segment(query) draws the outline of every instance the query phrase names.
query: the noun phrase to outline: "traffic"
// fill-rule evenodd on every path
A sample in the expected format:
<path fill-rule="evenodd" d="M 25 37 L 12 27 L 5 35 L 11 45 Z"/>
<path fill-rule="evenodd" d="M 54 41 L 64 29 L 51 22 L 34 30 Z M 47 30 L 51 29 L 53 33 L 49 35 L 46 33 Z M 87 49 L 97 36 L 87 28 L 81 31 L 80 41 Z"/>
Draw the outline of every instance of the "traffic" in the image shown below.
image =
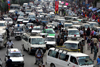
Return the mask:
<path fill-rule="evenodd" d="M 25 67 L 71 67 L 99 67 L 100 65 L 100 55 L 99 51 L 100 45 L 100 27 L 99 23 L 100 23 L 98 20 L 100 19 L 98 14 L 100 13 L 95 11 L 97 11 L 98 10 L 93 11 L 92 9 L 88 8 L 82 8 L 78 6 L 74 3 L 73 2 L 72 6 L 70 2 L 69 4 L 64 1 L 59 1 L 59 5 L 57 8 L 57 3 L 54 1 L 53 0 L 49 1 L 43 1 L 45 0 L 39 1 L 36 0 L 28 3 L 23 3 L 23 5 L 17 4 L 12 4 L 10 5 L 10 9 L 8 13 L 4 14 L 0 17 L 0 66 L 3 67 L 20 67 L 18 66 Z M 93 17 L 96 16 L 95 18 Z"/>

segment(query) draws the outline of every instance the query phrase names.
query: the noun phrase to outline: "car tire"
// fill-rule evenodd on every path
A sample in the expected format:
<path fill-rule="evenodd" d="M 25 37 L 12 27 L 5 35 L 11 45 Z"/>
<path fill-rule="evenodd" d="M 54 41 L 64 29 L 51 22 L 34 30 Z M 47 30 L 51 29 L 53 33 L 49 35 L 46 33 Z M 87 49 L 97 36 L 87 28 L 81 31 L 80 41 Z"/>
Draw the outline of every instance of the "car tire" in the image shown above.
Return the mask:
<path fill-rule="evenodd" d="M 25 51 L 24 44 L 22 46 L 23 51 Z"/>
<path fill-rule="evenodd" d="M 55 65 L 53 64 L 51 64 L 50 67 L 55 67 Z"/>
<path fill-rule="evenodd" d="M 31 55 L 31 53 L 28 47 L 28 54 Z"/>

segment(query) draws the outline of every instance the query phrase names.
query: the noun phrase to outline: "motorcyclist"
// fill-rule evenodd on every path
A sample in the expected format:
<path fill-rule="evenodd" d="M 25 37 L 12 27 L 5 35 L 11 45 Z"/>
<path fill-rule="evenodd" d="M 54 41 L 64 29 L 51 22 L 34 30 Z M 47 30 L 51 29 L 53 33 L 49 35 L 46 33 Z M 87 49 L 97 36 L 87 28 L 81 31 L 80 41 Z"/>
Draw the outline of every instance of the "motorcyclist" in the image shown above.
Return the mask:
<path fill-rule="evenodd" d="M 43 50 L 39 48 L 40 49 L 37 49 L 35 54 L 36 60 L 35 64 L 37 64 L 39 57 L 41 59 L 42 65 L 43 63 Z"/>
<path fill-rule="evenodd" d="M 10 38 L 9 41 L 7 43 L 7 48 L 13 48 L 14 42 L 13 44 L 13 40 L 12 42 Z"/>

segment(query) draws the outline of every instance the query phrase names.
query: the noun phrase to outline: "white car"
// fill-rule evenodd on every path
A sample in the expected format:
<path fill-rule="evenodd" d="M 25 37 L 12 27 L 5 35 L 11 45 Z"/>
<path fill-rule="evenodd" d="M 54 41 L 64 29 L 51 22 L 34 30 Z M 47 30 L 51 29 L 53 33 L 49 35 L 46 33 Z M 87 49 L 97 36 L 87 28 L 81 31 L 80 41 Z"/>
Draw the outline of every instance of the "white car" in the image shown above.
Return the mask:
<path fill-rule="evenodd" d="M 29 19 L 28 18 L 24 18 L 23 20 L 23 24 L 27 24 L 29 21 Z"/>
<path fill-rule="evenodd" d="M 5 18 L 4 20 L 6 21 L 7 25 L 12 25 L 13 24 L 13 20 L 10 18 Z"/>
<path fill-rule="evenodd" d="M 56 41 L 55 36 L 47 36 L 45 40 L 46 44 L 46 48 L 49 49 L 51 47 L 55 47 L 56 45 Z"/>
<path fill-rule="evenodd" d="M 8 49 L 6 53 L 5 60 L 5 62 L 9 59 L 6 57 L 10 56 L 10 58 L 12 61 L 12 65 L 15 66 L 20 66 L 24 67 L 24 57 L 22 56 L 24 56 L 19 49 L 15 48 L 10 48 L 12 49 Z"/>
<path fill-rule="evenodd" d="M 78 29 L 73 28 L 69 28 L 68 30 L 67 28 L 68 33 L 68 37 L 80 37 L 80 34 Z"/>
<path fill-rule="evenodd" d="M 44 27 L 38 26 L 34 26 L 31 33 L 41 33 L 43 28 Z"/>
<path fill-rule="evenodd" d="M 7 27 L 6 21 L 0 21 L 0 30 L 5 30 Z"/>

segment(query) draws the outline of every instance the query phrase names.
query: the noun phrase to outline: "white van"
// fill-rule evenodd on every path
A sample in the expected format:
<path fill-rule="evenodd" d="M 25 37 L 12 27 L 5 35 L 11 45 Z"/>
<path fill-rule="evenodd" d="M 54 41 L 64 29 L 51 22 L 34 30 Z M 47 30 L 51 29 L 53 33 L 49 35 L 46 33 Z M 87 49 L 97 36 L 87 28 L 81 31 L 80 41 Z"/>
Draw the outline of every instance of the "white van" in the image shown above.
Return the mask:
<path fill-rule="evenodd" d="M 23 33 L 22 40 L 23 44 L 22 42 L 22 46 L 23 50 L 27 50 L 29 54 L 33 54 L 32 53 L 34 54 L 37 49 L 39 48 L 43 49 L 44 54 L 46 51 L 46 45 L 44 39 L 40 36 L 39 35 L 33 36 L 31 34 Z"/>
<path fill-rule="evenodd" d="M 51 67 L 93 67 L 94 65 L 93 61 L 92 60 L 89 56 L 89 55 L 83 53 L 77 52 L 68 52 L 64 50 L 57 48 L 51 48 L 48 50 L 47 59 L 47 65 Z"/>
<path fill-rule="evenodd" d="M 7 39 L 7 34 L 6 30 L 0 30 L 0 47 L 6 47 Z"/>

